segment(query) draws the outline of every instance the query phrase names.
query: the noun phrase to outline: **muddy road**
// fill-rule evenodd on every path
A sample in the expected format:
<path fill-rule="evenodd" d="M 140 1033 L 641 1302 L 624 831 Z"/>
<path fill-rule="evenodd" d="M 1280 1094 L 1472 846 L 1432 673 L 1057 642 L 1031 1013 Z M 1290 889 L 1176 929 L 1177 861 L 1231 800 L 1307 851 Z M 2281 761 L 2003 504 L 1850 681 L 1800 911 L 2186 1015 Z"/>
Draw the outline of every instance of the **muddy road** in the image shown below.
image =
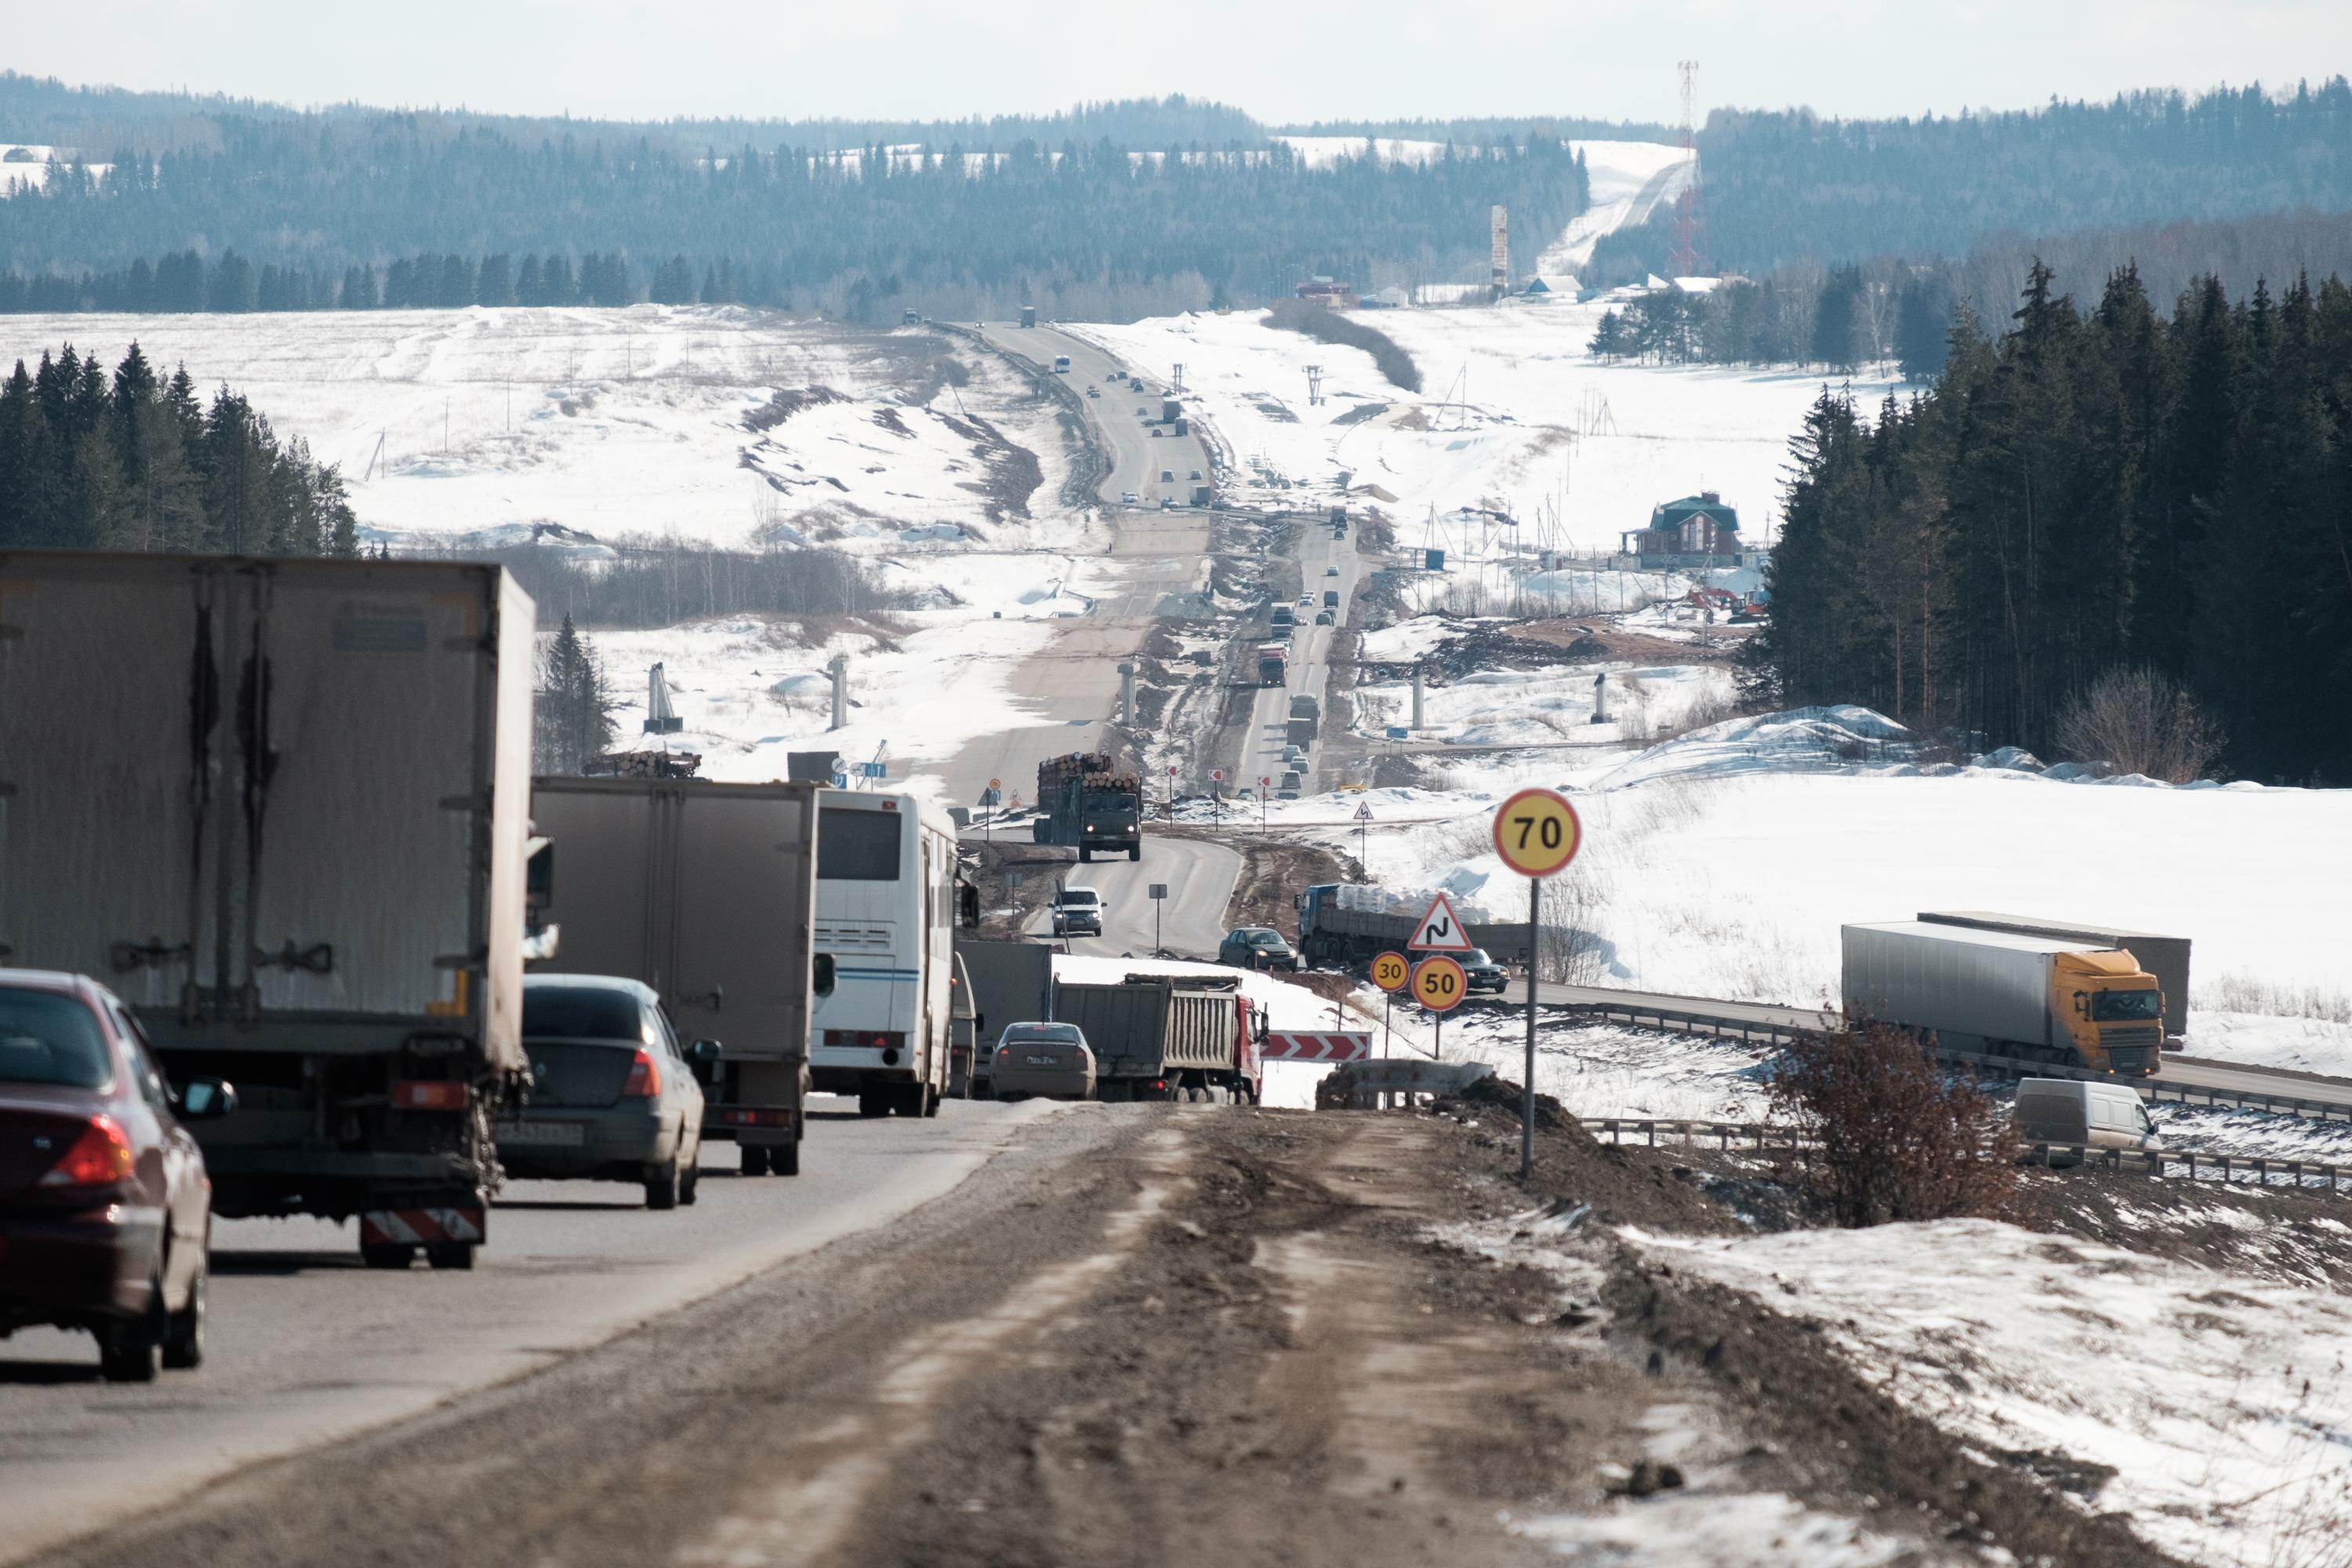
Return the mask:
<path fill-rule="evenodd" d="M 1536 1193 L 1509 1184 L 1517 1126 L 1495 1105 L 1444 1115 L 1280 1112 L 1243 1107 L 1086 1106 L 1039 1121 L 946 1195 L 540 1370 L 352 1438 L 231 1474 L 191 1497 L 35 1559 L 54 1564 L 156 1560 L 223 1568 L 343 1563 L 443 1568 L 456 1561 L 556 1564 L 1402 1564 L 1425 1563 L 1968 1561 L 1986 1541 L 2069 1563 L 2156 1562 L 2133 1541 L 1970 1461 L 1735 1299 L 1652 1277 L 1613 1241 L 1612 1223 L 1711 1231 L 1732 1222 L 1648 1151 L 1602 1151 L 1571 1126 L 1545 1130 Z M 1559 1231 L 1549 1265 L 1491 1261 L 1490 1241 Z"/>

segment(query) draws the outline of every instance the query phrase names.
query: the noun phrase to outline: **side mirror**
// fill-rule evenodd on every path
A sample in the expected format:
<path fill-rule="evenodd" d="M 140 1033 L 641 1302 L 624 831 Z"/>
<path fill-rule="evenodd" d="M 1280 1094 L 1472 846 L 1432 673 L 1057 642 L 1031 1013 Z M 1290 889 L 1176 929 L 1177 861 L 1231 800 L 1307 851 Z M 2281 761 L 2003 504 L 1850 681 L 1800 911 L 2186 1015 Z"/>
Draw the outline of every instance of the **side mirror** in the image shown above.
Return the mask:
<path fill-rule="evenodd" d="M 707 1085 L 712 1081 L 717 1072 L 722 1051 L 720 1042 L 709 1038 L 698 1038 L 689 1043 L 685 1052 L 686 1062 L 698 1080 Z"/>
<path fill-rule="evenodd" d="M 2089 1009 L 2086 993 L 2079 991 L 2073 994 L 2074 1008 L 2078 1015 L 2087 1016 Z"/>
<path fill-rule="evenodd" d="M 833 993 L 835 984 L 835 966 L 833 955 L 826 953 L 818 953 L 814 956 L 813 966 L 812 991 L 816 996 L 827 996 Z"/>
<path fill-rule="evenodd" d="M 218 1078 L 196 1078 L 190 1080 L 180 1092 L 178 1113 L 184 1120 L 213 1120 L 227 1115 L 236 1108 L 237 1097 L 232 1085 Z"/>

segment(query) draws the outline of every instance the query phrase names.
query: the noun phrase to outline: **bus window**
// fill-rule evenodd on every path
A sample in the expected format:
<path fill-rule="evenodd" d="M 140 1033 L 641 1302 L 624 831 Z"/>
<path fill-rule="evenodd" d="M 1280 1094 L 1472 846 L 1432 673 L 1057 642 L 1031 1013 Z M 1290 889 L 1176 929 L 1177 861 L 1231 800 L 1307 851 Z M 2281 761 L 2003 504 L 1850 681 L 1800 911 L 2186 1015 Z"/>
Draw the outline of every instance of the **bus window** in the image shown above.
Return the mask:
<path fill-rule="evenodd" d="M 818 824 L 817 877 L 822 880 L 894 881 L 899 879 L 901 819 L 897 814 L 850 809 L 820 810 Z"/>

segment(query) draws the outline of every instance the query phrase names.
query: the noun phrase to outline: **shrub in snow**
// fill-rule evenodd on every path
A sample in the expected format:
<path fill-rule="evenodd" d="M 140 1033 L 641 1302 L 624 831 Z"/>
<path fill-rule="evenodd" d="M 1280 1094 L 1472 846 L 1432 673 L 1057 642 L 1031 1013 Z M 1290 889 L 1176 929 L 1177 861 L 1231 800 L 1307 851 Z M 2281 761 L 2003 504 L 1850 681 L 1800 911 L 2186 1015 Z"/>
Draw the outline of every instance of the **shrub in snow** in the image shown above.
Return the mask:
<path fill-rule="evenodd" d="M 1914 1033 L 1891 1025 L 1851 1018 L 1844 1029 L 1798 1037 L 1774 1063 L 1771 1106 L 1817 1144 L 1803 1170 L 1804 1184 L 1839 1226 L 1858 1228 L 1891 1222 L 2000 1216 L 2015 1187 L 2016 1171 L 2009 1128 L 1991 1102 L 1971 1087 L 1943 1073 Z"/>
<path fill-rule="evenodd" d="M 2081 762 L 2103 761 L 2116 772 L 2180 784 L 2202 778 L 2221 753 L 2227 740 L 2223 731 L 2178 682 L 2161 672 L 2144 668 L 2112 669 L 2071 700 L 2058 716 L 2054 733 L 2061 747 Z"/>

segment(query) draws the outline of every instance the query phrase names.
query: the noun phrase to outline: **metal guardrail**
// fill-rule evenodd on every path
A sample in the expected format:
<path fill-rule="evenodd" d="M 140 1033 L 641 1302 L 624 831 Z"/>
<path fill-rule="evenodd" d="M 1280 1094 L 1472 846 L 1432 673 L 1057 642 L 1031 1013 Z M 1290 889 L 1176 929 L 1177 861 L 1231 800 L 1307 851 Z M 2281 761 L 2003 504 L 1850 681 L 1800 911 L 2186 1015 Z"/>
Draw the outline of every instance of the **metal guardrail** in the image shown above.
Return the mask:
<path fill-rule="evenodd" d="M 2274 1178 L 2284 1177 L 2294 1189 L 2352 1196 L 2352 1168 L 2317 1162 L 2189 1150 L 2143 1151 L 2021 1141 L 2016 1146 L 2026 1162 L 2052 1168 L 2135 1173 L 2162 1178 L 2182 1171 L 2190 1181 L 2206 1180 L 2212 1172 L 2226 1184 L 2251 1176 L 2252 1185 L 2282 1185 Z M 1653 1148 L 1660 1146 L 1662 1135 L 1670 1144 L 1689 1146 L 1711 1143 L 1720 1149 L 1752 1148 L 1763 1152 L 1777 1150 L 1801 1154 L 1817 1145 L 1794 1129 L 1760 1123 L 1681 1120 L 1608 1118 L 1584 1121 L 1586 1129 L 1617 1145 L 1636 1137 Z"/>
<path fill-rule="evenodd" d="M 1739 1019 L 1690 1011 L 1614 1003 L 1572 1002 L 1544 1004 L 1540 1005 L 1612 1023 L 1717 1038 L 1736 1038 L 1747 1043 L 1780 1043 L 1809 1032 L 1805 1026 Z M 2137 1080 L 2131 1085 L 2156 1102 L 2242 1108 L 2315 1120 L 2352 1121 L 2352 1101 L 2324 1100 L 2300 1094 L 2167 1082 L 2159 1077 Z M 1981 1053 L 1938 1049 L 1938 1059 L 1983 1073 L 2012 1078 L 2042 1077 L 2114 1081 L 2112 1075 L 2056 1063 L 2034 1062 Z"/>

